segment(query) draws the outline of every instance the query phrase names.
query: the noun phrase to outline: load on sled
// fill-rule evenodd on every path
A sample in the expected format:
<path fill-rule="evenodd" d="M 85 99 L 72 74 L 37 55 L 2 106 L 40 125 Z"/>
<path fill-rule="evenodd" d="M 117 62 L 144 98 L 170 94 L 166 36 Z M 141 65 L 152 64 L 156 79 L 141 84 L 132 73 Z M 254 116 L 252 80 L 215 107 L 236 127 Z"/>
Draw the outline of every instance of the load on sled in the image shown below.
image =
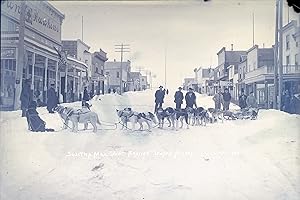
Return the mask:
<path fill-rule="evenodd" d="M 260 108 L 256 108 L 249 107 L 234 111 L 224 111 L 223 115 L 225 119 L 233 119 L 231 120 L 240 119 L 247 119 L 256 120 L 258 115 L 259 109 Z"/>

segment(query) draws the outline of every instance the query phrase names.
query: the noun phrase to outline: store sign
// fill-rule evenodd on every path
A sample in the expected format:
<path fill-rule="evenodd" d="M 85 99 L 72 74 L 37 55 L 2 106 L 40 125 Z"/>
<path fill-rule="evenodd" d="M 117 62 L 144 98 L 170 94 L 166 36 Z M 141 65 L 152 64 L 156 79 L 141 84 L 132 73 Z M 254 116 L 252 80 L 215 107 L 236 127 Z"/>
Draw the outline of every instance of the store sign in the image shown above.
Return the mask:
<path fill-rule="evenodd" d="M 16 48 L 1 48 L 1 59 L 16 59 Z"/>
<path fill-rule="evenodd" d="M 32 1 L 33 2 L 26 1 L 25 15 L 25 19 L 26 25 L 35 30 L 46 35 L 59 42 L 61 37 L 61 20 L 59 15 L 55 13 L 55 11 L 48 6 L 46 2 Z M 21 5 L 22 1 L 1 1 L 1 13 L 4 13 L 15 20 L 20 21 Z"/>

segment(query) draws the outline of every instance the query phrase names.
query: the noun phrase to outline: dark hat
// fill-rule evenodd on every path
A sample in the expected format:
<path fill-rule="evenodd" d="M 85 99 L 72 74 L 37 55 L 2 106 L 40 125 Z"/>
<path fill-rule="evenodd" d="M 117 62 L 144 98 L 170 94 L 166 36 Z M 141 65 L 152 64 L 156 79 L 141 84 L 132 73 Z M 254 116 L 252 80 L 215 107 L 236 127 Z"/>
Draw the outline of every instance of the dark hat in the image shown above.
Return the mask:
<path fill-rule="evenodd" d="M 189 90 L 193 90 L 194 89 L 190 87 Z"/>
<path fill-rule="evenodd" d="M 182 87 L 177 88 L 180 89 L 182 89 Z"/>
<path fill-rule="evenodd" d="M 159 86 L 159 88 L 163 88 L 163 86 Z"/>

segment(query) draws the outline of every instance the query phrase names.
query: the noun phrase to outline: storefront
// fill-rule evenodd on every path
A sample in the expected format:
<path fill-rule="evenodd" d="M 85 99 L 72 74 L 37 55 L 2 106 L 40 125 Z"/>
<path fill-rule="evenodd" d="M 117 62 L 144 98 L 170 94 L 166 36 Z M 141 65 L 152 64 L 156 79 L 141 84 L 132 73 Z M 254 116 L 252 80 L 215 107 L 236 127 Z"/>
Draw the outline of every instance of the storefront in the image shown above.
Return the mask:
<path fill-rule="evenodd" d="M 1 1 L 1 110 L 11 110 L 20 108 L 20 94 L 22 86 L 22 82 L 27 78 L 31 78 L 31 88 L 34 95 L 33 98 L 38 98 L 42 101 L 46 102 L 46 96 L 47 90 L 51 82 L 55 83 L 57 89 L 60 81 L 59 80 L 58 56 L 54 48 L 61 49 L 61 27 L 64 15 L 61 13 L 49 3 L 45 1 Z M 25 7 L 25 26 L 23 35 L 20 29 L 20 18 L 22 5 Z M 20 56 L 20 52 L 24 52 L 23 62 L 19 61 Z M 20 45 L 20 39 L 24 40 L 24 46 Z"/>

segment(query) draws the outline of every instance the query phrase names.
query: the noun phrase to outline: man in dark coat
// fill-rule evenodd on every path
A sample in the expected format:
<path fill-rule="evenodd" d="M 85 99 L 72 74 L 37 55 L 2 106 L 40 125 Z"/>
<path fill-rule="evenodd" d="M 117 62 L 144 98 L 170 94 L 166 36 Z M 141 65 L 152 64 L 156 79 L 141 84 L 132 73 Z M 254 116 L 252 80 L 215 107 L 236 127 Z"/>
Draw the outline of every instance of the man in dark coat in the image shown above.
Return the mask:
<path fill-rule="evenodd" d="M 185 97 L 186 103 L 186 107 L 187 107 L 193 108 L 194 104 L 197 109 L 196 98 L 196 97 L 193 91 L 193 88 L 189 88 L 189 90 L 186 94 Z"/>
<path fill-rule="evenodd" d="M 85 101 L 89 101 L 89 93 L 88 95 L 87 87 L 84 87 L 83 100 Z"/>
<path fill-rule="evenodd" d="M 243 109 L 247 107 L 247 105 L 246 101 L 247 97 L 244 93 L 244 92 L 243 88 L 241 91 L 241 95 L 239 97 L 239 106 L 242 110 Z"/>
<path fill-rule="evenodd" d="M 291 101 L 290 92 L 287 90 L 286 89 L 282 97 L 282 103 L 283 111 L 290 113 L 290 103 Z"/>
<path fill-rule="evenodd" d="M 55 84 L 53 83 L 51 83 L 51 85 L 47 92 L 47 109 L 49 113 L 54 113 L 53 109 L 57 106 L 58 102 L 58 98 L 57 96 L 54 88 Z"/>
<path fill-rule="evenodd" d="M 163 86 L 158 87 L 160 88 L 155 92 L 155 111 L 154 111 L 156 114 L 157 109 L 162 107 L 162 105 L 164 102 L 165 91 L 161 90 L 163 89 Z"/>
<path fill-rule="evenodd" d="M 31 80 L 30 79 L 26 79 L 24 82 L 21 92 L 20 99 L 21 103 L 22 117 L 25 117 L 26 115 L 26 111 L 28 108 L 29 104 L 31 101 L 33 97 L 32 94 L 30 83 Z"/>
<path fill-rule="evenodd" d="M 223 98 L 223 110 L 229 110 L 230 100 L 231 102 L 231 94 L 229 92 L 228 88 L 226 88 L 224 89 Z"/>
<path fill-rule="evenodd" d="M 176 109 L 181 109 L 181 105 L 183 102 L 184 97 L 182 91 L 181 93 L 182 87 L 180 87 L 179 86 L 178 91 L 176 91 L 174 96 L 175 100 L 174 101 L 176 104 Z"/>
<path fill-rule="evenodd" d="M 89 97 L 88 90 L 87 92 L 87 87 L 84 87 L 84 89 L 82 101 L 82 106 L 84 106 L 87 101 L 89 101 L 90 98 Z"/>

